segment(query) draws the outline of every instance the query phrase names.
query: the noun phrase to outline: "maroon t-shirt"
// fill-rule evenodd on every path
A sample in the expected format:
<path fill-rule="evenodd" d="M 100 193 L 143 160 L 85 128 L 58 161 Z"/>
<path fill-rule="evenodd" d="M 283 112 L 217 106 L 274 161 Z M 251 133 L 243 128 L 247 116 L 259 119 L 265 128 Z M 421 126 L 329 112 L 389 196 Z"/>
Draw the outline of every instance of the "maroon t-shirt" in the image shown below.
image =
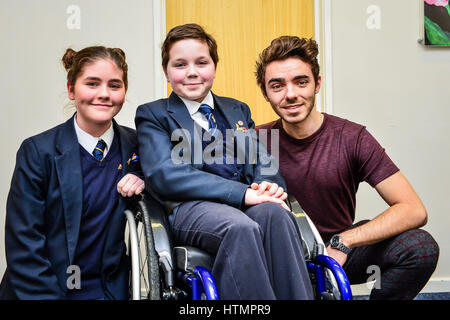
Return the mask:
<path fill-rule="evenodd" d="M 324 120 L 320 128 L 312 135 L 304 139 L 296 139 L 288 135 L 282 128 L 281 119 L 258 127 L 257 130 L 266 129 L 279 129 L 279 161 L 281 173 L 286 182 L 287 192 L 295 197 L 314 223 L 326 243 L 333 234 L 341 232 L 353 224 L 355 216 L 355 206 L 356 194 L 360 182 L 366 181 L 373 187 L 399 170 L 386 153 L 384 149 L 363 126 L 341 118 L 324 113 Z M 271 143 L 269 130 L 267 136 L 267 146 L 270 153 Z"/>

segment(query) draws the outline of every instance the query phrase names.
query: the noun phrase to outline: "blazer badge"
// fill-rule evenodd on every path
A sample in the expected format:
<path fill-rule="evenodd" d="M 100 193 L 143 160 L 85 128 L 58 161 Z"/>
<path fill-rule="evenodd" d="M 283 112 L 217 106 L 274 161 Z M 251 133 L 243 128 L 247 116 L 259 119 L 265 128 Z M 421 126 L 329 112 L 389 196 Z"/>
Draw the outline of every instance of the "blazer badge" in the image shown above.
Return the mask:
<path fill-rule="evenodd" d="M 128 159 L 127 164 L 130 165 L 130 163 L 134 163 L 139 162 L 139 158 L 137 154 L 135 153 L 133 153 L 132 157 Z"/>
<path fill-rule="evenodd" d="M 243 132 L 247 132 L 247 128 L 245 127 L 244 126 L 244 122 L 241 120 L 240 120 L 235 124 L 236 126 L 236 130 L 242 130 Z"/>

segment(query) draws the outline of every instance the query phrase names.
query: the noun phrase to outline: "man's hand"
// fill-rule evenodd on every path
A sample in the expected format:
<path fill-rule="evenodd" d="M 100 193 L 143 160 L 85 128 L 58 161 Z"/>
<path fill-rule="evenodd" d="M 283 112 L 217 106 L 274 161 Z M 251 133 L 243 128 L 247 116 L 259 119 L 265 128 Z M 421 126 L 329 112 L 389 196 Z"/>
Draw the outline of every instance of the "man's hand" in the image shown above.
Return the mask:
<path fill-rule="evenodd" d="M 347 254 L 346 254 L 343 252 L 334 248 L 333 249 L 330 245 L 327 247 L 327 251 L 328 255 L 329 256 L 335 260 L 342 266 L 344 265 L 347 259 Z"/>
<path fill-rule="evenodd" d="M 259 195 L 256 190 L 250 188 L 246 190 L 245 197 L 245 205 L 249 206 L 254 205 L 260 204 L 266 202 L 272 202 L 276 203 L 280 205 L 284 208 L 289 211 L 289 209 L 285 202 L 282 199 L 271 196 L 270 196 L 263 194 Z"/>
<path fill-rule="evenodd" d="M 251 183 L 251 189 L 255 190 L 257 191 L 257 195 L 263 195 L 272 197 L 277 198 L 284 201 L 288 196 L 287 194 L 282 187 L 279 187 L 276 183 L 266 182 L 268 181 L 264 181 L 259 184 L 255 183 Z"/>
<path fill-rule="evenodd" d="M 133 174 L 127 174 L 121 179 L 117 185 L 117 191 L 124 197 L 130 197 L 134 195 L 134 194 L 138 194 L 145 190 L 145 185 L 144 181 L 137 176 Z"/>

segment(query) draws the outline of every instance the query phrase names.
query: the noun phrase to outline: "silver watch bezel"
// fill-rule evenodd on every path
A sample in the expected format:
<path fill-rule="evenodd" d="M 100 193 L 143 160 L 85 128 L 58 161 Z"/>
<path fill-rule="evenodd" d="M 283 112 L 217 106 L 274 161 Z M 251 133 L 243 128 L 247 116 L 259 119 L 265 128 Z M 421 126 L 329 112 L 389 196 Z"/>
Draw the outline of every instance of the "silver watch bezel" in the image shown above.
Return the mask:
<path fill-rule="evenodd" d="M 334 234 L 330 240 L 330 243 L 331 247 L 340 251 L 346 254 L 349 254 L 351 251 L 351 249 L 344 245 L 343 242 L 342 238 L 340 235 L 336 234 L 335 236 Z M 336 242 L 335 239 L 337 239 L 337 244 L 334 242 Z"/>

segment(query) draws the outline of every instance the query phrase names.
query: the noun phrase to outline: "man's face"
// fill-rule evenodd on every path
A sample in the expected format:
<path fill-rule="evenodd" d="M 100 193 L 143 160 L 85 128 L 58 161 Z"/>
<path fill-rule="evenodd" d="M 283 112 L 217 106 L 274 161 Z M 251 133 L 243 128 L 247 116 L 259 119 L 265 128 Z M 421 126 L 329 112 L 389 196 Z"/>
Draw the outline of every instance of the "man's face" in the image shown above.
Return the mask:
<path fill-rule="evenodd" d="M 286 122 L 290 124 L 299 124 L 306 121 L 313 110 L 315 103 L 315 95 L 320 91 L 321 78 L 319 77 L 316 84 L 314 80 L 310 65 L 297 58 L 287 58 L 289 59 L 273 61 L 267 65 L 265 73 L 265 85 L 266 93 L 262 92 L 264 96 L 271 105 L 274 111 Z"/>

